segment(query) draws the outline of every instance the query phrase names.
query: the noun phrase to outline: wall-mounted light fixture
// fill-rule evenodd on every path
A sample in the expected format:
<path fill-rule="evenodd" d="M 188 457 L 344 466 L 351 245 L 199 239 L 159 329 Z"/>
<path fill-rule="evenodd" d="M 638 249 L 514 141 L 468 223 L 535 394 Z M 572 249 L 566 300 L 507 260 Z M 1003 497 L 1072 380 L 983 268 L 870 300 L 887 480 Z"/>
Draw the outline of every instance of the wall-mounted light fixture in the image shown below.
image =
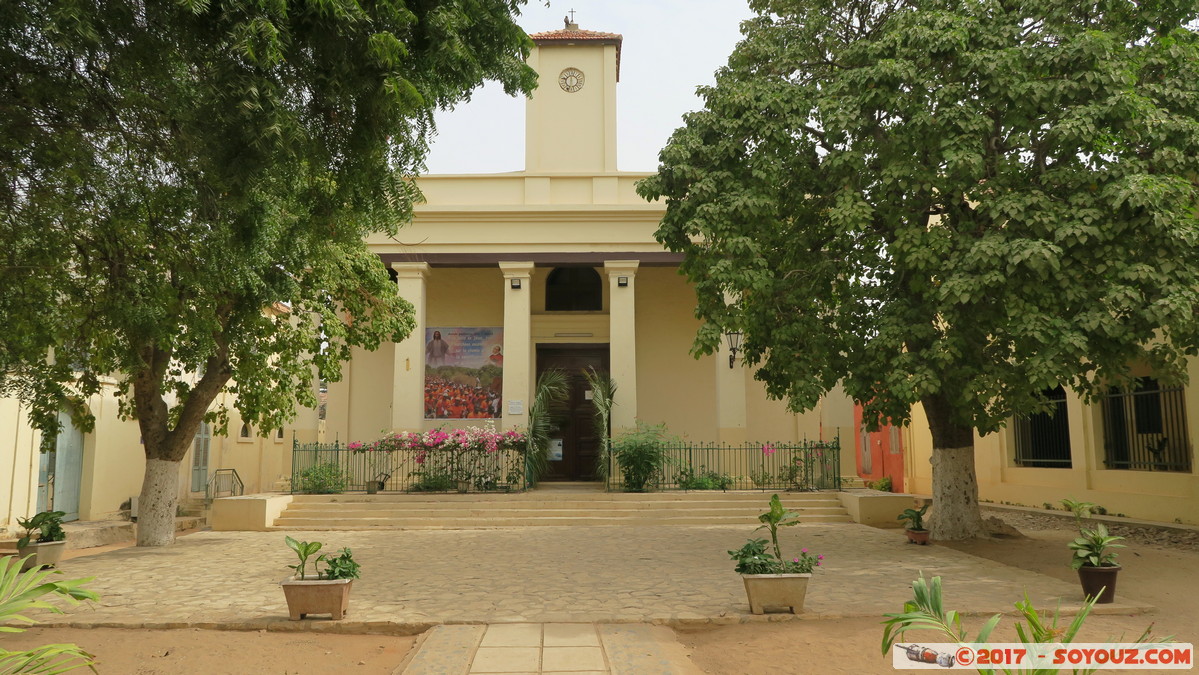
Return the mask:
<path fill-rule="evenodd" d="M 510 288 L 514 290 L 519 290 L 522 288 L 522 284 L 521 279 L 517 278 L 511 278 L 510 281 Z"/>
<path fill-rule="evenodd" d="M 618 287 L 627 287 L 629 284 L 629 278 L 626 276 L 618 276 L 617 281 Z"/>
<path fill-rule="evenodd" d="M 729 365 L 730 369 L 734 368 L 737 354 L 741 347 L 741 340 L 742 336 L 741 332 L 731 331 L 725 334 L 726 340 L 729 350 Z"/>

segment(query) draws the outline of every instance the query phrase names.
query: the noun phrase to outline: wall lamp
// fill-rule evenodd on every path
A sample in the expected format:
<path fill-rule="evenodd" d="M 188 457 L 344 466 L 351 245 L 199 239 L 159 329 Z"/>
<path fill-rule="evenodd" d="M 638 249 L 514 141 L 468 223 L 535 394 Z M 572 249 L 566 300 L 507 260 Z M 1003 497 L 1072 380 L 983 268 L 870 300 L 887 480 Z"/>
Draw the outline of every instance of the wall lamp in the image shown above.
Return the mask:
<path fill-rule="evenodd" d="M 725 333 L 726 340 L 729 350 L 729 369 L 734 368 L 737 354 L 741 347 L 742 332 L 731 331 Z"/>
<path fill-rule="evenodd" d="M 627 287 L 629 284 L 629 278 L 626 276 L 621 276 L 617 277 L 617 287 Z"/>
<path fill-rule="evenodd" d="M 522 284 L 521 279 L 517 278 L 511 278 L 510 281 L 510 288 L 514 290 L 519 290 L 522 288 Z"/>

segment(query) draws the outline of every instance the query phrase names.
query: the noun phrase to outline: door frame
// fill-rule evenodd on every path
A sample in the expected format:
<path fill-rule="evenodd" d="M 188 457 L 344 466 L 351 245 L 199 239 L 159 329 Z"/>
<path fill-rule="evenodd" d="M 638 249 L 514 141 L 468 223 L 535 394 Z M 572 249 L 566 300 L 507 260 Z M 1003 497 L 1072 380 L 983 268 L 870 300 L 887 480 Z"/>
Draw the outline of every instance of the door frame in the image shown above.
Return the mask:
<path fill-rule="evenodd" d="M 551 354 L 569 355 L 573 352 L 589 352 L 601 355 L 601 363 L 605 368 L 605 372 L 610 372 L 611 356 L 611 344 L 607 342 L 588 343 L 570 342 L 538 342 L 534 344 L 534 370 L 535 375 L 534 384 L 544 370 L 544 363 Z"/>

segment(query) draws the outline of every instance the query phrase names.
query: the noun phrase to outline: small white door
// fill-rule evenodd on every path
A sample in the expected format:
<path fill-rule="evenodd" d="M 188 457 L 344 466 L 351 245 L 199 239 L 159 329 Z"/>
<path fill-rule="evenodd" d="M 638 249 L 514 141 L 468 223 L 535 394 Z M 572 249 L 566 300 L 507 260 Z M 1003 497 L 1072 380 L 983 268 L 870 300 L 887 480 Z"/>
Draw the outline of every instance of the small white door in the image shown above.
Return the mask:
<path fill-rule="evenodd" d="M 193 448 L 191 492 L 204 492 L 207 486 L 209 467 L 209 459 L 211 436 L 210 425 L 206 422 L 202 422 L 193 442 Z"/>

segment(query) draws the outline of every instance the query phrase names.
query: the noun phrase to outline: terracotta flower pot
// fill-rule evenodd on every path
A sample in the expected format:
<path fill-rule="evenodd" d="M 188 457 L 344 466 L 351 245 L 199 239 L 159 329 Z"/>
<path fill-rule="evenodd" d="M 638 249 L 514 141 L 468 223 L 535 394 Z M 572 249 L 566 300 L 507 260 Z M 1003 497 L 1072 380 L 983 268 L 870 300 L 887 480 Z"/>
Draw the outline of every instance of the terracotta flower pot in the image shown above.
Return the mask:
<path fill-rule="evenodd" d="M 1121 567 L 1116 565 L 1114 566 L 1083 566 L 1077 569 L 1085 597 L 1098 597 L 1097 604 L 1113 603 L 1115 596 L 1117 577 Z"/>
<path fill-rule="evenodd" d="M 56 567 L 61 560 L 65 549 L 65 540 L 50 542 L 32 542 L 18 549 L 18 557 L 32 556 L 23 563 L 22 571 L 49 566 Z"/>
<path fill-rule="evenodd" d="M 765 574 L 755 575 L 741 574 L 744 584 L 752 614 L 763 614 L 765 607 L 786 607 L 794 614 L 802 613 L 808 582 L 812 575 L 807 574 Z"/>
<path fill-rule="evenodd" d="M 298 579 L 293 577 L 280 582 L 285 594 L 291 620 L 301 620 L 309 614 L 331 614 L 334 620 L 342 619 L 348 609 L 348 602 L 353 579 L 337 579 L 333 580 L 317 579 Z"/>
<path fill-rule="evenodd" d="M 927 545 L 930 540 L 930 530 L 918 530 L 906 529 L 905 531 L 910 544 L 911 543 L 922 545 Z"/>

